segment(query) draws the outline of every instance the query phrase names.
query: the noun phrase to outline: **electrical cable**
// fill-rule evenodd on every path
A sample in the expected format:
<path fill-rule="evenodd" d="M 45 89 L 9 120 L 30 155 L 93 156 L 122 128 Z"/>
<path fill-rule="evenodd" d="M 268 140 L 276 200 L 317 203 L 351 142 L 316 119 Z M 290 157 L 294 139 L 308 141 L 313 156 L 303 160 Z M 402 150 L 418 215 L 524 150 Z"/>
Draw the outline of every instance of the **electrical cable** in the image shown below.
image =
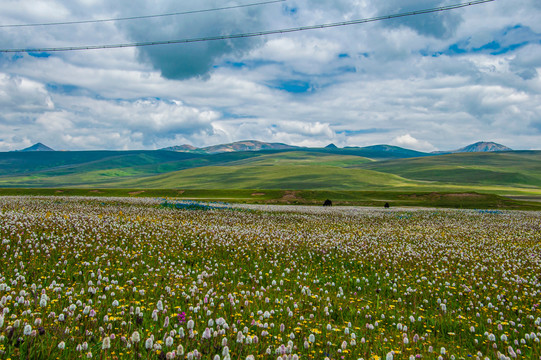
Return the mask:
<path fill-rule="evenodd" d="M 462 3 L 441 7 L 414 11 L 363 19 L 299 27 L 238 34 L 224 35 L 207 37 L 160 41 L 138 42 L 132 43 L 101 45 L 40 48 L 0 49 L 0 53 L 37 52 L 53 52 L 74 51 L 121 48 L 138 47 L 175 44 L 182 44 L 200 42 L 247 38 L 271 35 L 276 34 L 282 34 L 302 31 L 338 27 L 380 21 L 398 18 L 438 12 L 448 11 L 461 8 L 496 1 L 494 0 L 478 0 L 465 3 Z"/>
<path fill-rule="evenodd" d="M 87 20 L 75 21 L 57 22 L 45 23 L 23 24 L 0 25 L 0 28 L 28 27 L 51 26 L 81 24 L 96 23 L 108 22 L 123 21 L 144 19 L 151 18 L 165 17 L 201 13 L 218 11 L 249 7 L 258 6 L 287 1 L 285 0 L 270 0 L 261 2 L 245 4 L 216 8 L 178 12 L 161 14 L 137 16 L 119 18 L 105 19 Z"/>

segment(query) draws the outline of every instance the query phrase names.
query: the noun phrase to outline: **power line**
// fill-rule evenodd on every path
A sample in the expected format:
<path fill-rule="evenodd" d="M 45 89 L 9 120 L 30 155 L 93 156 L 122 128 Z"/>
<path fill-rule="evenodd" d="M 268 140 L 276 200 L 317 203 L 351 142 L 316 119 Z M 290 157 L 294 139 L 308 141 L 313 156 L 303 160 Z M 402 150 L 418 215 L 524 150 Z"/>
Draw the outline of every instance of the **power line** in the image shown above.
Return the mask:
<path fill-rule="evenodd" d="M 33 52 L 56 52 L 120 48 L 153 46 L 158 45 L 181 44 L 200 42 L 213 41 L 254 37 L 288 33 L 311 30 L 345 26 L 379 21 L 404 17 L 447 11 L 495 1 L 496 0 L 478 0 L 465 3 L 461 3 L 447 6 L 421 10 L 382 16 L 341 22 L 315 25 L 301 27 L 255 32 L 196 38 L 192 38 L 175 40 L 157 41 L 142 42 L 118 44 L 101 45 L 79 46 L 48 48 L 31 48 L 9 49 L 0 49 L 0 53 Z"/>
<path fill-rule="evenodd" d="M 117 18 L 107 19 L 86 20 L 76 21 L 57 22 L 45 23 L 23 24 L 0 25 L 0 28 L 27 27 L 50 26 L 67 25 L 80 24 L 97 23 L 108 22 L 123 21 L 144 19 L 153 18 L 174 16 L 210 12 L 242 8 L 257 6 L 287 1 L 285 0 L 270 0 L 261 2 L 237 5 L 216 8 L 178 12 L 161 14 L 137 16 Z"/>

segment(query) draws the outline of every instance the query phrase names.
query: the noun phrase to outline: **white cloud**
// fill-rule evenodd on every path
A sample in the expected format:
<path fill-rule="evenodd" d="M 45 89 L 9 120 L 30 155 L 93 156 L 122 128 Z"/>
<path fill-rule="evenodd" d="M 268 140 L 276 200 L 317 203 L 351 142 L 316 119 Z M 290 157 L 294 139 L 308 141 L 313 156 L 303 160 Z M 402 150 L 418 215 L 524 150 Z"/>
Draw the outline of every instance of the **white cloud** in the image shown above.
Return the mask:
<path fill-rule="evenodd" d="M 432 151 L 436 149 L 434 146 L 427 141 L 421 141 L 413 137 L 409 134 L 404 134 L 406 135 L 398 136 L 391 141 L 391 144 L 415 150 L 424 151 Z"/>
<path fill-rule="evenodd" d="M 39 140 L 58 149 L 151 149 L 181 143 L 190 143 L 200 146 L 245 139 L 285 142 L 297 145 L 321 146 L 333 142 L 340 146 L 391 143 L 426 151 L 453 149 L 481 139 L 495 139 L 508 146 L 527 149 L 537 147 L 541 129 L 541 63 L 540 26 L 541 8 L 536 0 L 518 0 L 512 3 L 499 2 L 467 8 L 448 14 L 412 17 L 404 21 L 390 21 L 237 41 L 209 43 L 198 46 L 175 45 L 144 49 L 125 49 L 59 53 L 46 57 L 0 55 L 0 151 L 21 148 Z M 258 8 L 179 18 L 157 19 L 148 22 L 17 29 L 4 29 L 0 47 L 51 46 L 158 40 L 190 36 L 298 26 L 368 17 L 405 10 L 403 2 L 303 0 L 288 0 L 287 4 L 268 5 Z M 19 4 L 9 0 L 0 4 L 0 24 L 101 18 L 186 10 L 188 5 L 170 0 L 161 2 L 158 8 L 146 2 L 92 0 L 63 2 L 56 0 Z M 439 6 L 440 0 L 419 0 L 407 4 L 417 8 Z M 510 48 L 500 54 L 477 48 L 496 43 Z M 196 8 L 217 6 L 218 0 L 204 0 Z M 528 45 L 517 46 L 522 41 L 531 41 Z"/>

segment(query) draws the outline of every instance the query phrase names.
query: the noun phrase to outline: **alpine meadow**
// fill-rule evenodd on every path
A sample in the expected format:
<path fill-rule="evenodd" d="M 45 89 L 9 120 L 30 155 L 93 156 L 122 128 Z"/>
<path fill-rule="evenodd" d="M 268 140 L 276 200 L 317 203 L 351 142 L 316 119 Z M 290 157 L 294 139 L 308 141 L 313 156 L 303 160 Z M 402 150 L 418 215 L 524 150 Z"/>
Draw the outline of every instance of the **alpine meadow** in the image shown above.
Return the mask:
<path fill-rule="evenodd" d="M 153 0 L 1 0 L 0 5 L 0 360 L 541 360 L 541 0 Z"/>

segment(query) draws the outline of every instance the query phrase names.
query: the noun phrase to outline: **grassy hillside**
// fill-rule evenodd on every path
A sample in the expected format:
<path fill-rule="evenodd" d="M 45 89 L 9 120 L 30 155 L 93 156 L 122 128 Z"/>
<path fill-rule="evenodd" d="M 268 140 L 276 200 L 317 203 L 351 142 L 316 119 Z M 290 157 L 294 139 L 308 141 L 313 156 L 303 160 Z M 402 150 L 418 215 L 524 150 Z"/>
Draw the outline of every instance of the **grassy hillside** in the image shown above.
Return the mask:
<path fill-rule="evenodd" d="M 51 188 L 182 189 L 251 189 L 351 191 L 359 190 L 413 192 L 477 192 L 520 195 L 541 195 L 541 152 L 467 153 L 379 161 L 359 156 L 355 153 L 364 149 L 311 149 L 307 151 L 278 150 L 274 151 L 224 153 L 211 155 L 162 151 L 12 153 L 0 153 L 0 187 L 22 188 L 31 187 Z M 380 151 L 380 159 L 386 151 L 396 155 L 405 149 L 389 147 L 375 147 L 372 151 Z"/>
<path fill-rule="evenodd" d="M 170 152 L 168 151 L 76 151 L 62 152 L 59 151 L 55 152 L 0 152 L 0 176 L 29 175 L 38 175 L 42 173 L 53 176 L 63 175 L 98 170 L 105 170 L 155 164 L 159 164 L 188 159 L 195 159 L 202 156 L 195 154 Z"/>
<path fill-rule="evenodd" d="M 541 151 L 515 151 L 513 152 L 476 153 L 468 153 L 452 154 L 428 157 L 385 161 L 360 165 L 361 168 L 398 175 L 408 179 L 444 183 L 458 185 L 469 185 L 490 186 L 499 185 L 530 188 L 541 188 Z"/>

